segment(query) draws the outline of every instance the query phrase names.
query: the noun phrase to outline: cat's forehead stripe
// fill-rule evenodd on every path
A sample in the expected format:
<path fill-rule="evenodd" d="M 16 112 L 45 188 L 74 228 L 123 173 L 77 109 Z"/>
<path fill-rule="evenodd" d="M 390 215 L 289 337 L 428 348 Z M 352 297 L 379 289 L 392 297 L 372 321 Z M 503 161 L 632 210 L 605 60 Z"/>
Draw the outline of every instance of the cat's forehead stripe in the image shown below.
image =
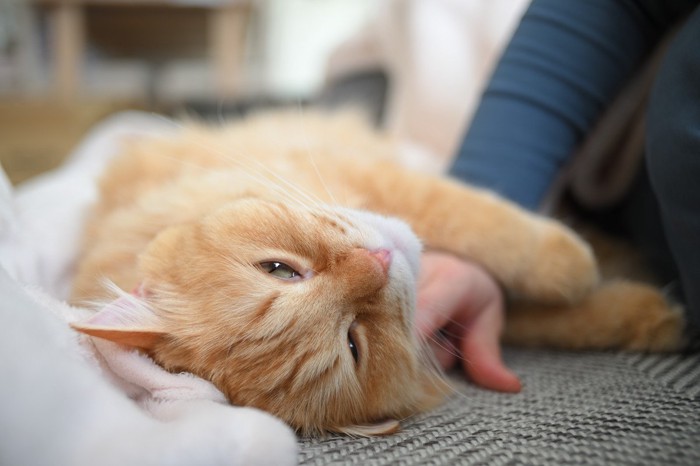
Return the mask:
<path fill-rule="evenodd" d="M 288 371 L 284 369 L 288 364 L 278 366 L 275 368 L 284 370 L 285 373 L 273 378 L 275 391 L 286 393 L 307 389 L 308 385 L 317 383 L 322 379 L 334 374 L 339 366 L 341 359 L 337 354 L 332 362 L 325 364 L 323 368 L 320 372 L 304 376 L 304 372 L 317 363 L 314 359 L 318 359 L 323 353 L 316 350 L 308 350 L 298 354 L 295 348 L 278 348 L 278 351 L 287 355 L 287 357 L 293 358 L 293 367 Z M 289 346 L 295 343 L 290 341 Z"/>
<path fill-rule="evenodd" d="M 337 230 L 343 234 L 347 234 L 347 230 L 345 226 L 341 225 L 339 222 L 334 219 L 321 214 L 313 213 L 313 217 L 324 225 L 332 228 Z M 339 220 L 343 221 L 340 218 Z"/>
<path fill-rule="evenodd" d="M 290 391 L 294 385 L 299 376 L 300 371 L 307 365 L 310 359 L 314 356 L 315 352 L 313 351 L 305 351 L 297 356 L 294 362 L 293 368 L 285 378 L 281 380 L 279 385 L 282 390 L 286 392 Z M 291 355 L 295 352 L 290 351 Z"/>
<path fill-rule="evenodd" d="M 255 325 L 259 324 L 262 319 L 267 315 L 275 301 L 280 295 L 280 291 L 275 291 L 265 298 L 255 310 L 252 315 L 251 323 Z"/>

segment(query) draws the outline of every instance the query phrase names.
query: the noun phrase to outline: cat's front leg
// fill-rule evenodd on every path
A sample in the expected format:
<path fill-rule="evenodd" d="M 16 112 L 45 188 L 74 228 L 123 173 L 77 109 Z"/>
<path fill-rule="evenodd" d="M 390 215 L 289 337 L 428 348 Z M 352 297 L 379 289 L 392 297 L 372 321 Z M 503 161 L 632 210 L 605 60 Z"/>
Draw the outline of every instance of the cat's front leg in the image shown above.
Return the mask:
<path fill-rule="evenodd" d="M 386 175 L 379 179 L 367 176 L 354 182 L 364 191 L 366 206 L 370 209 L 401 218 L 408 222 L 429 248 L 447 251 L 481 264 L 511 293 L 521 299 L 552 303 L 564 303 L 578 301 L 591 291 L 599 280 L 597 266 L 590 247 L 570 230 L 558 222 L 527 212 L 488 192 L 463 185 L 446 179 L 431 177 L 394 168 L 382 170 Z"/>

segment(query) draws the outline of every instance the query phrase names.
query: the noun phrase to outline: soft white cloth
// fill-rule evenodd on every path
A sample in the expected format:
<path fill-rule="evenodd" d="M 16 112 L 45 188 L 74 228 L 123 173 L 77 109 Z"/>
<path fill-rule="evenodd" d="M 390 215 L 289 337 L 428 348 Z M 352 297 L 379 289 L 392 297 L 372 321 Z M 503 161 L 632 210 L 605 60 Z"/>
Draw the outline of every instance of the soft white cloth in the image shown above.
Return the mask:
<path fill-rule="evenodd" d="M 22 283 L 36 285 L 53 296 L 64 298 L 68 296 L 75 258 L 78 250 L 84 217 L 87 209 L 97 198 L 96 180 L 110 159 L 125 139 L 174 130 L 174 123 L 162 118 L 139 112 L 124 112 L 110 118 L 94 128 L 60 168 L 30 180 L 13 190 L 3 172 L 0 191 L 2 195 L 0 207 L 0 263 L 12 277 Z"/>
<path fill-rule="evenodd" d="M 4 173 L 0 172 L 0 327 L 0 464 L 43 464 L 62 465 L 125 464 L 156 465 L 261 464 L 280 465 L 296 463 L 297 447 L 294 433 L 280 421 L 259 410 L 228 406 L 224 396 L 211 383 L 190 374 L 169 374 L 144 355 L 114 343 L 79 335 L 67 325 L 91 314 L 88 310 L 70 307 L 61 300 L 67 296 L 85 212 L 96 196 L 95 180 L 123 139 L 171 131 L 175 124 L 160 117 L 130 111 L 113 117 L 95 128 L 62 168 L 13 190 Z"/>

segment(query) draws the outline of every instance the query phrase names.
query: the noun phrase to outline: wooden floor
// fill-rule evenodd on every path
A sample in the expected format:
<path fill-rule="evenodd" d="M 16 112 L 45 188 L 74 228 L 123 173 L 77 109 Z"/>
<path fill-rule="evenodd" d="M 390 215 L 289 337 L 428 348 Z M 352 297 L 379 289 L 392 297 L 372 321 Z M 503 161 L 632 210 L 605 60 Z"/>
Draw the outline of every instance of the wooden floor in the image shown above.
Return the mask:
<path fill-rule="evenodd" d="M 13 184 L 17 184 L 42 172 L 58 166 L 93 125 L 110 114 L 136 106 L 125 102 L 97 101 L 76 102 L 66 103 L 48 100 L 0 100 L 0 163 Z"/>

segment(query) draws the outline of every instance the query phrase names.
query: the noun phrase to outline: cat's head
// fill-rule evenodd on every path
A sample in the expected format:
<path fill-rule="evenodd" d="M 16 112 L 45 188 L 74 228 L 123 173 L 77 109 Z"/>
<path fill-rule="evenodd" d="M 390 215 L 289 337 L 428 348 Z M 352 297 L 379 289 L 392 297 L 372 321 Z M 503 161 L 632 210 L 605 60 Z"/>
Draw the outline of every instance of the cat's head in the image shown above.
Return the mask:
<path fill-rule="evenodd" d="M 139 260 L 143 280 L 136 293 L 143 306 L 106 306 L 105 314 L 124 313 L 130 316 L 98 315 L 78 330 L 144 349 L 167 370 L 192 372 L 211 381 L 237 405 L 255 406 L 278 416 L 303 433 L 329 431 L 379 435 L 396 430 L 397 420 L 433 405 L 441 395 L 440 378 L 426 362 L 414 334 L 413 315 L 421 243 L 402 221 L 354 210 L 327 207 L 305 208 L 254 199 L 243 199 L 222 207 L 196 223 L 170 227 L 154 239 Z"/>

